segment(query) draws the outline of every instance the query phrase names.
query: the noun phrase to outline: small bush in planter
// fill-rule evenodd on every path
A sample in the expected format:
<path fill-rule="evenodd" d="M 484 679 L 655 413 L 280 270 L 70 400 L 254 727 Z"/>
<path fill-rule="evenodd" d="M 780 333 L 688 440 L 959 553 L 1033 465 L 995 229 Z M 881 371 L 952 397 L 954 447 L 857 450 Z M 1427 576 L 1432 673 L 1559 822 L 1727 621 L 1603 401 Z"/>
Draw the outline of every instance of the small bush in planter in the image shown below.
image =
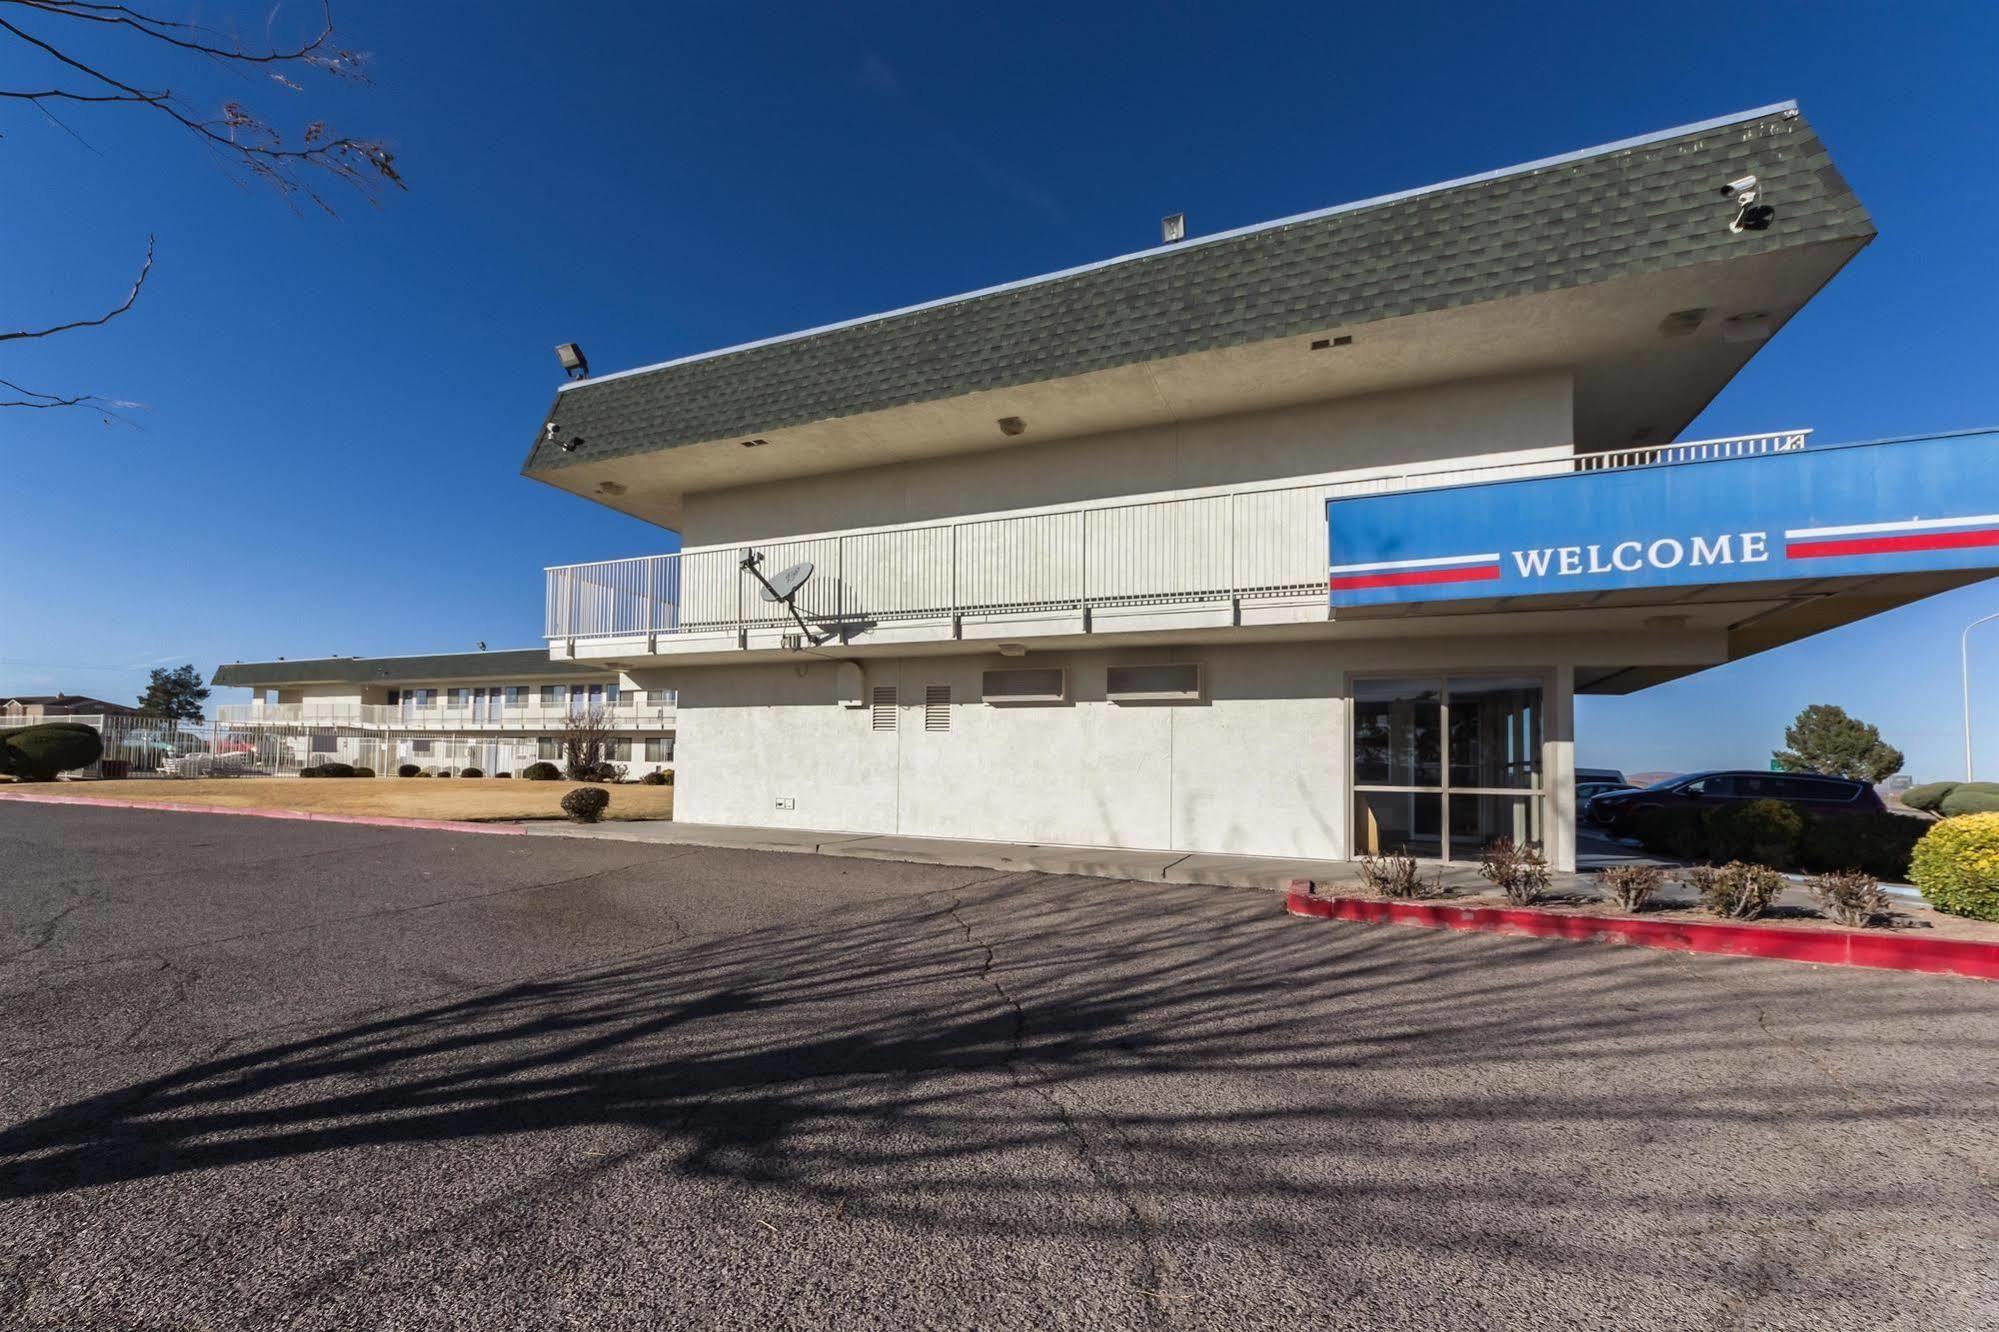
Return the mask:
<path fill-rule="evenodd" d="M 1498 889 L 1510 904 L 1521 906 L 1533 905 L 1541 899 L 1550 884 L 1550 871 L 1540 852 L 1532 847 L 1520 847 L 1505 837 L 1488 844 L 1481 856 L 1480 873 Z"/>
<path fill-rule="evenodd" d="M 458 775 L 462 778 L 479 778 L 484 776 L 483 770 L 475 766 L 469 766 L 462 769 Z"/>
<path fill-rule="evenodd" d="M 1650 900 L 1664 884 L 1666 874 L 1660 867 L 1648 865 L 1620 865 L 1607 867 L 1599 871 L 1599 883 L 1608 897 L 1623 910 L 1634 913 L 1643 911 Z"/>
<path fill-rule="evenodd" d="M 1407 854 L 1406 847 L 1380 856 L 1363 856 L 1359 863 L 1363 884 L 1372 892 L 1384 897 L 1399 899 L 1412 899 L 1441 894 L 1441 871 L 1427 885 L 1420 879 L 1419 862 Z"/>
<path fill-rule="evenodd" d="M 1910 878 L 1933 908 L 1946 913 L 1987 920 L 1999 920 L 1999 814 L 1987 813 L 1952 817 L 1930 825 L 1911 858 Z"/>
<path fill-rule="evenodd" d="M 1703 908 L 1730 919 L 1753 920 L 1763 915 L 1775 901 L 1787 882 L 1779 872 L 1764 866 L 1735 861 L 1720 867 L 1702 866 L 1689 870 L 1685 881 L 1696 890 Z"/>
<path fill-rule="evenodd" d="M 421 775 L 421 770 L 418 765 L 411 763 L 403 763 L 397 769 L 397 776 L 401 778 L 413 778 Z"/>
<path fill-rule="evenodd" d="M 646 773 L 640 780 L 643 784 L 651 786 L 668 785 L 668 778 L 663 772 L 655 770 Z"/>
<path fill-rule="evenodd" d="M 1858 871 L 1845 870 L 1818 874 L 1807 880 L 1807 885 L 1816 899 L 1821 912 L 1837 923 L 1849 927 L 1863 928 L 1886 918 L 1889 902 L 1875 877 Z"/>
<path fill-rule="evenodd" d="M 521 773 L 522 779 L 536 781 L 549 781 L 561 779 L 562 774 L 555 764 L 545 761 L 538 761 L 528 765 Z"/>
<path fill-rule="evenodd" d="M 610 802 L 610 793 L 598 787 L 577 787 L 561 798 L 561 807 L 571 820 L 580 823 L 597 823 Z"/>

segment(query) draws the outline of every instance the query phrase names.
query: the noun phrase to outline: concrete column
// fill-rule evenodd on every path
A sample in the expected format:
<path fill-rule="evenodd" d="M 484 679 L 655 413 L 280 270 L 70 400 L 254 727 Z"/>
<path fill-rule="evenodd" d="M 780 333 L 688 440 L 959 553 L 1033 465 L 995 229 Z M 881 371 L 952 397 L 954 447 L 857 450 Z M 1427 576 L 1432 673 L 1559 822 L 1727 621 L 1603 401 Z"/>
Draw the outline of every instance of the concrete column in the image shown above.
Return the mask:
<path fill-rule="evenodd" d="M 1551 864 L 1557 871 L 1574 872 L 1576 865 L 1577 816 L 1575 794 L 1574 747 L 1575 736 L 1574 667 L 1570 663 L 1553 667 L 1546 707 L 1543 765 L 1543 787 L 1548 793 L 1546 843 Z"/>

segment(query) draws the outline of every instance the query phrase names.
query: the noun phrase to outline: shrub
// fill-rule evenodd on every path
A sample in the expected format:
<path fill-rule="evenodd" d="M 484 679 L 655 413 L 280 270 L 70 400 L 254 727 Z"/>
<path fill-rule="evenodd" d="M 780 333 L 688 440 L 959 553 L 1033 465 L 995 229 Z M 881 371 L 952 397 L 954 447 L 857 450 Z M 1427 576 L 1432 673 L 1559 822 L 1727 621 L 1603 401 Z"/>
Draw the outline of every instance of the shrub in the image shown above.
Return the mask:
<path fill-rule="evenodd" d="M 352 775 L 356 777 L 373 778 L 377 775 L 373 768 L 365 765 L 358 765 L 354 767 Z"/>
<path fill-rule="evenodd" d="M 103 739 L 94 728 L 80 723 L 57 722 L 39 724 L 0 731 L 0 772 L 29 780 L 52 780 L 62 772 L 87 767 L 102 758 Z"/>
<path fill-rule="evenodd" d="M 299 773 L 300 779 L 315 778 L 320 778 L 326 775 L 321 767 L 314 766 L 302 768 Z"/>
<path fill-rule="evenodd" d="M 536 761 L 523 769 L 521 775 L 525 780 L 544 781 L 559 780 L 562 774 L 555 764 L 545 761 Z"/>
<path fill-rule="evenodd" d="M 1931 825 L 1912 855 L 1910 878 L 1933 908 L 1946 913 L 1988 920 L 1999 920 L 1999 813 L 1980 813 L 1949 818 Z"/>
<path fill-rule="evenodd" d="M 401 778 L 412 778 L 420 775 L 421 770 L 418 765 L 411 763 L 403 763 L 397 769 L 397 776 Z"/>
<path fill-rule="evenodd" d="M 494 774 L 496 779 L 511 779 L 513 775 L 510 771 L 501 771 Z"/>
<path fill-rule="evenodd" d="M 479 778 L 485 775 L 481 768 L 474 766 L 467 766 L 460 771 L 459 776 L 462 778 Z"/>
<path fill-rule="evenodd" d="M 1510 904 L 1524 906 L 1538 902 L 1549 886 L 1550 871 L 1540 852 L 1532 847 L 1520 847 L 1507 838 L 1500 838 L 1487 846 L 1481 855 L 1480 873 L 1497 887 Z"/>
<path fill-rule="evenodd" d="M 1886 916 L 1889 901 L 1874 876 L 1856 871 L 1846 870 L 1815 875 L 1806 882 L 1823 913 L 1839 924 L 1852 927 L 1865 927 Z"/>
<path fill-rule="evenodd" d="M 1937 812 L 1947 818 L 1974 814 L 1999 813 L 1999 783 L 1979 782 L 1959 783 L 1942 799 Z"/>
<path fill-rule="evenodd" d="M 666 774 L 658 770 L 653 770 L 644 774 L 640 780 L 644 784 L 651 786 L 669 785 L 669 780 Z"/>
<path fill-rule="evenodd" d="M 1378 857 L 1364 855 L 1358 864 L 1364 885 L 1372 892 L 1388 898 L 1412 899 L 1442 894 L 1441 871 L 1437 872 L 1431 883 L 1425 884 L 1420 878 L 1418 862 L 1404 848 Z"/>
<path fill-rule="evenodd" d="M 1721 867 L 1701 866 L 1689 871 L 1686 880 L 1696 891 L 1704 908 L 1718 915 L 1733 919 L 1752 920 L 1764 914 L 1775 901 L 1787 883 L 1782 875 L 1769 867 L 1735 861 Z"/>
<path fill-rule="evenodd" d="M 1620 865 L 1607 867 L 1599 871 L 1598 882 L 1609 897 L 1623 910 L 1633 912 L 1643 911 L 1649 900 L 1664 884 L 1666 874 L 1660 867 L 1648 865 Z"/>
<path fill-rule="evenodd" d="M 606 760 L 598 764 L 596 768 L 596 779 L 605 782 L 624 782 L 627 771 L 627 765 Z"/>
<path fill-rule="evenodd" d="M 1854 869 L 1884 880 L 1907 881 L 1911 852 L 1931 825 L 1927 820 L 1892 813 L 1875 813 L 1844 816 L 1824 816 L 1807 819 L 1799 845 L 1798 864 L 1807 871 L 1828 872 Z"/>
<path fill-rule="evenodd" d="M 359 770 L 343 762 L 329 761 L 303 768 L 299 775 L 303 778 L 350 778 L 359 775 Z M 373 775 L 371 770 L 368 775 Z"/>
<path fill-rule="evenodd" d="M 598 822 L 610 802 L 610 793 L 598 787 L 578 787 L 565 794 L 561 800 L 561 807 L 572 821 L 588 824 Z"/>
<path fill-rule="evenodd" d="M 1937 812 L 1942 802 L 1960 783 L 1945 781 L 1913 786 L 1901 794 L 1901 803 L 1907 807 L 1931 813 Z"/>
<path fill-rule="evenodd" d="M 1757 800 L 1720 806 L 1708 812 L 1703 819 L 1707 834 L 1706 858 L 1775 867 L 1797 864 L 1798 847 L 1804 828 L 1804 817 L 1796 808 L 1775 800 Z"/>
<path fill-rule="evenodd" d="M 1691 861 L 1708 857 L 1708 836 L 1703 811 L 1695 807 L 1669 807 L 1641 810 L 1633 820 L 1633 834 L 1646 850 L 1675 859 Z"/>

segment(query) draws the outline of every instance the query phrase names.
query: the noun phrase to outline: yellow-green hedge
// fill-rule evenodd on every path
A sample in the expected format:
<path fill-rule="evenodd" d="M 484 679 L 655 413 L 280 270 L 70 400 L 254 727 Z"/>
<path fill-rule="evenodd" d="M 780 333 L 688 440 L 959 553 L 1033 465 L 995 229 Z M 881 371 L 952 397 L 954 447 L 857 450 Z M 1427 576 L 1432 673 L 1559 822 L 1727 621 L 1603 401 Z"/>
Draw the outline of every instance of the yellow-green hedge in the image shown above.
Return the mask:
<path fill-rule="evenodd" d="M 1911 879 L 1931 905 L 1943 912 L 1989 920 L 1999 920 L 1999 813 L 1976 813 L 1945 819 L 1933 825 L 1917 845 L 1911 859 Z"/>

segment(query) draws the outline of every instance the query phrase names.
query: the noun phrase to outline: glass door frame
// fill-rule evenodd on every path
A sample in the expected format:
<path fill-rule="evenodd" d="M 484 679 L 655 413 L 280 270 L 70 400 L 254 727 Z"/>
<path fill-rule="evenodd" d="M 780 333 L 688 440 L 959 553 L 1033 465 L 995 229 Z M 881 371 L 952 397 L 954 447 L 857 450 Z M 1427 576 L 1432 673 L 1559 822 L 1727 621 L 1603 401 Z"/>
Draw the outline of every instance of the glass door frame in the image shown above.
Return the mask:
<path fill-rule="evenodd" d="M 1411 666 L 1350 671 L 1343 673 L 1341 695 L 1344 705 L 1345 834 L 1348 859 L 1357 859 L 1364 853 L 1358 845 L 1357 797 L 1365 792 L 1439 797 L 1438 864 L 1468 863 L 1452 856 L 1451 795 L 1527 798 L 1539 802 L 1540 848 L 1549 855 L 1548 837 L 1556 822 L 1548 769 L 1552 702 L 1557 683 L 1553 667 L 1492 667 L 1465 669 Z M 1450 726 L 1449 702 L 1453 680 L 1534 679 L 1541 691 L 1537 714 L 1540 752 L 1535 761 L 1535 786 L 1510 788 L 1453 786 L 1451 779 Z M 1438 684 L 1439 786 L 1362 783 L 1357 780 L 1355 754 L 1357 729 L 1355 687 L 1366 680 L 1436 680 Z"/>

